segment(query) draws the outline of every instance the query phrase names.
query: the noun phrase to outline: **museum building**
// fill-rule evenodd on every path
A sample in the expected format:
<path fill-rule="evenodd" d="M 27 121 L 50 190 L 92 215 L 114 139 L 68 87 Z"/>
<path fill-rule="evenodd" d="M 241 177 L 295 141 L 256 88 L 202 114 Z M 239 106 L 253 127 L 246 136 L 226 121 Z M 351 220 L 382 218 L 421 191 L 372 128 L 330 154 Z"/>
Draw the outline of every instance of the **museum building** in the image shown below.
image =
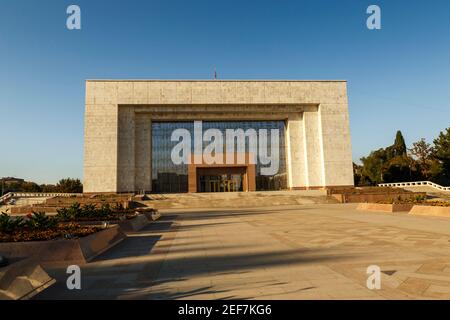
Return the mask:
<path fill-rule="evenodd" d="M 192 192 L 221 192 L 312 189 L 353 186 L 353 178 L 347 92 L 347 83 L 343 81 L 308 81 L 194 80 L 87 80 L 86 93 L 84 155 L 84 193 L 115 192 L 177 193 Z M 189 140 L 183 155 L 187 161 L 181 163 L 173 160 L 174 149 L 181 141 L 173 138 L 176 130 L 186 133 Z M 206 161 L 197 147 L 204 151 L 212 141 L 217 141 L 219 137 L 224 149 L 212 151 L 217 162 Z M 276 170 L 267 174 L 268 158 L 276 162 Z M 205 139 L 209 132 L 215 133 L 214 139 Z M 237 134 L 229 140 L 229 132 Z M 261 138 L 267 134 L 266 144 Z M 227 159 L 230 150 L 235 153 Z"/>

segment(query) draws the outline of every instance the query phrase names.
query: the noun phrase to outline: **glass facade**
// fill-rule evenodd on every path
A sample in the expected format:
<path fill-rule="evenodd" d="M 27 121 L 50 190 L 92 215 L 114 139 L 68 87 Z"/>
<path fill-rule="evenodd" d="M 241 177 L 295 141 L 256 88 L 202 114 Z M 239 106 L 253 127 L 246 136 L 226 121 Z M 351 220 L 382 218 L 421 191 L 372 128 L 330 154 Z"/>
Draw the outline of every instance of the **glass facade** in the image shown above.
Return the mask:
<path fill-rule="evenodd" d="M 183 164 L 177 165 L 172 162 L 171 155 L 172 150 L 180 141 L 171 141 L 172 132 L 177 129 L 187 129 L 191 135 L 191 152 L 193 152 L 194 144 L 194 121 L 190 122 L 152 122 L 152 191 L 158 193 L 179 193 L 188 191 L 188 164 Z M 254 129 L 258 133 L 260 129 L 267 129 L 268 135 L 268 140 L 267 151 L 270 155 L 271 145 L 271 129 L 279 129 L 279 164 L 278 171 L 272 175 L 261 175 L 261 168 L 268 167 L 267 163 L 262 164 L 258 155 L 256 166 L 256 190 L 281 190 L 287 188 L 286 158 L 285 151 L 285 121 L 205 121 L 201 123 L 203 133 L 209 129 L 219 129 L 223 136 L 224 148 L 225 148 L 226 129 L 242 129 L 245 131 L 249 129 Z M 198 191 L 213 192 L 213 190 L 242 191 L 239 178 L 230 176 L 226 181 L 230 181 L 225 188 L 221 187 L 216 187 L 214 183 L 208 182 L 205 186 L 201 183 Z M 245 152 L 249 152 L 249 139 L 245 138 Z M 211 143 L 207 141 L 202 143 L 204 148 Z M 260 143 L 260 137 L 258 137 L 258 151 Z M 208 181 L 216 179 L 213 177 L 209 177 Z M 205 180 L 200 177 L 201 182 Z"/>

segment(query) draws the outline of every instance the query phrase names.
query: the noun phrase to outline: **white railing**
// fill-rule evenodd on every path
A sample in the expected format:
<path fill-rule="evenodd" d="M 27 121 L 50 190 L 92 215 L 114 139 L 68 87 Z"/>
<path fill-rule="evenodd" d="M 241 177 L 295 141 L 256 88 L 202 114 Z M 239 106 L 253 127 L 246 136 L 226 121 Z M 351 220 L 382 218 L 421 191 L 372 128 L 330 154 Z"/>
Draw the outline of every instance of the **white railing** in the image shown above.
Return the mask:
<path fill-rule="evenodd" d="M 417 181 L 413 182 L 406 182 L 392 183 L 388 183 L 378 184 L 378 186 L 383 187 L 411 187 L 428 186 L 432 187 L 441 191 L 450 191 L 450 187 L 445 187 L 437 184 L 430 181 Z"/>
<path fill-rule="evenodd" d="M 43 193 L 23 192 L 10 192 L 0 197 L 0 204 L 5 202 L 13 198 L 25 198 L 44 197 L 49 198 L 58 196 L 61 197 L 70 197 L 79 195 L 83 195 L 80 193 Z"/>

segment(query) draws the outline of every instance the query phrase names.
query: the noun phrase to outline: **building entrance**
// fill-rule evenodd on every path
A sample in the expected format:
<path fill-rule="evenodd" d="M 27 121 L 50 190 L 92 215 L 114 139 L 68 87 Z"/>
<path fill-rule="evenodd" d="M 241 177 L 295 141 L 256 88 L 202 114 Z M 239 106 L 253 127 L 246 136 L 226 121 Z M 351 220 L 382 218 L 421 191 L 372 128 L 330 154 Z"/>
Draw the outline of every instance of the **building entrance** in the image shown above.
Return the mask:
<path fill-rule="evenodd" d="M 246 184 L 247 175 L 246 168 L 232 167 L 227 168 L 199 168 L 197 174 L 197 192 L 238 192 L 247 191 L 247 182 Z"/>
<path fill-rule="evenodd" d="M 243 184 L 244 176 L 241 174 L 221 174 L 219 175 L 201 175 L 199 178 L 200 182 L 199 187 L 199 192 L 236 192 L 243 191 Z"/>

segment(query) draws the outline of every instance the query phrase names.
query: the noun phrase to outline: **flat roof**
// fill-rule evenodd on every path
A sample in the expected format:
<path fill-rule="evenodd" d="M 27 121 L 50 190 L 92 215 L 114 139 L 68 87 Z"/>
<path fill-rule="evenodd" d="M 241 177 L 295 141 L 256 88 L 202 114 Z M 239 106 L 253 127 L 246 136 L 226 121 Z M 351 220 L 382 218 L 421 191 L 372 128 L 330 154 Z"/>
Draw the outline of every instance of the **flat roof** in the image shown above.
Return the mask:
<path fill-rule="evenodd" d="M 86 81 L 95 82 L 347 82 L 347 80 L 266 80 L 268 79 L 263 80 L 259 80 L 251 79 L 247 80 L 241 79 L 236 80 L 230 79 L 190 79 L 192 80 L 186 79 L 175 79 L 171 80 L 165 79 L 86 79 Z"/>

